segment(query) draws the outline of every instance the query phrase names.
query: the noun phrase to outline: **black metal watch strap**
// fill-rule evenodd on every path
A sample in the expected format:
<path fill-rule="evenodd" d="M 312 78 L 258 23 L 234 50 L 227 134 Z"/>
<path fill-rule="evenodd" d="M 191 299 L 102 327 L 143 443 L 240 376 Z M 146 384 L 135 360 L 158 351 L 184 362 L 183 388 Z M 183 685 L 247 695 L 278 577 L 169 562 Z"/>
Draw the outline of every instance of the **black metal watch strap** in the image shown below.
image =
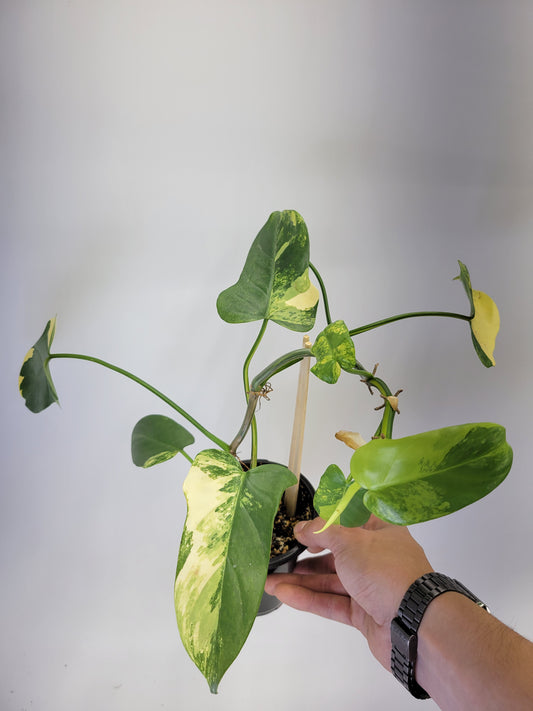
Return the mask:
<path fill-rule="evenodd" d="M 440 573 L 433 572 L 420 577 L 409 587 L 391 624 L 391 640 L 392 644 L 391 661 L 391 669 L 394 675 L 410 692 L 416 699 L 429 699 L 429 694 L 416 682 L 415 671 L 418 641 L 417 632 L 424 614 L 431 601 L 440 594 L 451 591 L 461 593 L 483 608 L 488 609 L 485 604 L 463 585 L 458 581 Z"/>

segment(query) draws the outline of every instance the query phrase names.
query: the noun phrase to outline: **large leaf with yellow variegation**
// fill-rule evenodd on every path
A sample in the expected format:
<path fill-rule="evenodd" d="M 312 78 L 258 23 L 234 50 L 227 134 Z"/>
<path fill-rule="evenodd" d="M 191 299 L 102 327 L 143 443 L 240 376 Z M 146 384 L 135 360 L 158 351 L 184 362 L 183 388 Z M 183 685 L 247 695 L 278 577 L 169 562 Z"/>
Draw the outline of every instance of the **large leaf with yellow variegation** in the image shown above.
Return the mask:
<path fill-rule="evenodd" d="M 456 278 L 462 282 L 470 302 L 471 308 L 471 315 L 470 324 L 473 344 L 480 361 L 487 367 L 495 366 L 494 351 L 496 338 L 500 325 L 500 318 L 498 309 L 492 298 L 483 292 L 472 289 L 469 272 L 465 264 L 459 261 L 460 273 Z"/>
<path fill-rule="evenodd" d="M 199 452 L 183 485 L 188 509 L 179 553 L 175 586 L 175 605 L 179 630 L 185 648 L 208 682 L 212 692 L 216 692 L 221 678 L 239 653 L 251 629 L 261 601 L 269 562 L 273 522 L 284 490 L 296 482 L 296 477 L 283 465 L 269 464 L 244 472 L 237 460 L 228 453 L 213 449 Z"/>
<path fill-rule="evenodd" d="M 217 302 L 217 310 L 222 319 L 230 323 L 242 323 L 268 319 L 291 330 L 303 332 L 311 329 L 314 325 L 318 300 L 318 290 L 311 284 L 308 276 L 309 260 L 309 240 L 307 228 L 302 217 L 296 211 L 287 210 L 272 213 L 251 246 L 242 272 L 237 282 L 219 295 Z"/>
<path fill-rule="evenodd" d="M 50 348 L 54 337 L 56 318 L 49 320 L 40 338 L 28 352 L 25 357 L 19 376 L 19 390 L 26 403 L 26 405 L 32 412 L 37 413 L 45 409 L 50 405 L 58 401 L 58 397 L 50 374 L 49 367 Z"/>
<path fill-rule="evenodd" d="M 502 426 L 491 423 L 475 423 L 442 428 L 398 439 L 376 439 L 357 449 L 351 460 L 350 475 L 345 486 L 337 486 L 337 495 L 332 497 L 333 486 L 328 487 L 327 513 L 331 516 L 325 526 L 335 524 L 354 496 L 359 496 L 364 507 L 380 518 L 395 524 L 408 525 L 429 520 L 450 514 L 484 497 L 504 480 L 512 465 L 513 454 Z"/>

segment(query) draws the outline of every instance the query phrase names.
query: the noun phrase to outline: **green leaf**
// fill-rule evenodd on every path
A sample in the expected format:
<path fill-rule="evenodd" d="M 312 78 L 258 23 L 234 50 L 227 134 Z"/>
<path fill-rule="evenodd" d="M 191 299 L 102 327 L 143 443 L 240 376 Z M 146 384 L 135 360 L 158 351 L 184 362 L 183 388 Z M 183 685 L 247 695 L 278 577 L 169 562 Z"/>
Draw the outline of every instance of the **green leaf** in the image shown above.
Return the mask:
<path fill-rule="evenodd" d="M 452 513 L 485 496 L 501 483 L 509 472 L 512 462 L 512 450 L 506 441 L 504 428 L 491 422 L 456 426 L 435 430 L 396 440 L 384 439 L 373 440 L 355 452 L 351 461 L 351 476 L 363 487 L 369 490 L 363 496 L 364 505 L 380 518 L 398 524 L 407 525 L 429 520 Z"/>
<path fill-rule="evenodd" d="M 351 473 L 344 492 L 339 484 L 335 496 L 328 502 L 331 512 L 324 528 L 338 522 L 339 514 L 345 511 L 353 498 L 361 500 L 355 506 L 361 505 L 382 519 L 395 524 L 410 525 L 449 514 L 472 503 L 488 494 L 504 480 L 512 465 L 513 451 L 506 441 L 504 428 L 491 422 L 449 427 L 395 440 L 387 439 L 375 439 L 357 450 L 351 458 Z"/>
<path fill-rule="evenodd" d="M 310 369 L 316 376 L 325 382 L 333 384 L 337 382 L 342 369 L 349 372 L 356 367 L 356 361 L 354 345 L 346 325 L 341 319 L 328 325 L 318 336 L 311 350 L 318 362 Z"/>
<path fill-rule="evenodd" d="M 269 319 L 291 330 L 304 332 L 311 329 L 314 325 L 318 300 L 318 290 L 310 283 L 308 275 L 309 259 L 309 238 L 304 219 L 294 210 L 272 213 L 252 244 L 242 272 L 237 283 L 222 292 L 217 299 L 217 309 L 221 318 L 230 323 L 241 323 Z"/>
<path fill-rule="evenodd" d="M 360 488 L 358 484 L 354 484 L 352 479 L 347 480 L 338 466 L 333 464 L 326 469 L 322 476 L 314 498 L 314 507 L 320 517 L 330 525 L 337 522 L 344 526 L 354 527 L 363 525 L 369 519 L 370 511 L 364 506 L 363 497 L 365 490 Z"/>
<path fill-rule="evenodd" d="M 55 333 L 56 318 L 49 320 L 41 337 L 28 352 L 23 362 L 19 377 L 19 389 L 22 396 L 26 400 L 26 405 L 32 412 L 37 413 L 45 409 L 50 405 L 59 401 L 49 370 L 49 363 L 50 349 Z"/>
<path fill-rule="evenodd" d="M 470 325 L 473 344 L 480 361 L 487 367 L 495 366 L 495 361 L 493 356 L 496 338 L 500 325 L 500 318 L 497 306 L 490 296 L 480 291 L 473 290 L 471 285 L 469 272 L 466 266 L 459 260 L 460 274 L 454 279 L 459 279 L 463 284 L 471 305 L 471 316 Z"/>
<path fill-rule="evenodd" d="M 296 482 L 296 477 L 283 465 L 267 464 L 245 472 L 231 454 L 212 449 L 198 453 L 184 484 L 188 510 L 179 553 L 175 586 L 175 605 L 179 630 L 185 648 L 208 682 L 212 692 L 216 692 L 220 680 L 238 654 L 252 627 L 262 596 L 268 568 L 273 522 L 284 490 Z"/>
<path fill-rule="evenodd" d="M 342 497 L 346 489 L 346 479 L 341 469 L 336 464 L 330 464 L 327 468 L 321 478 L 315 493 L 313 504 L 316 511 L 322 519 L 328 520 L 334 512 L 338 502 Z"/>
<path fill-rule="evenodd" d="M 179 452 L 183 451 L 185 447 L 194 442 L 194 437 L 182 426 L 170 418 L 159 415 L 149 415 L 138 421 L 133 430 L 131 441 L 132 458 L 135 465 L 146 468 L 171 459 Z"/>
<path fill-rule="evenodd" d="M 341 514 L 340 520 L 340 524 L 346 527 L 356 527 L 361 526 L 367 522 L 372 512 L 364 505 L 364 498 L 367 490 L 360 486 L 351 497 Z"/>

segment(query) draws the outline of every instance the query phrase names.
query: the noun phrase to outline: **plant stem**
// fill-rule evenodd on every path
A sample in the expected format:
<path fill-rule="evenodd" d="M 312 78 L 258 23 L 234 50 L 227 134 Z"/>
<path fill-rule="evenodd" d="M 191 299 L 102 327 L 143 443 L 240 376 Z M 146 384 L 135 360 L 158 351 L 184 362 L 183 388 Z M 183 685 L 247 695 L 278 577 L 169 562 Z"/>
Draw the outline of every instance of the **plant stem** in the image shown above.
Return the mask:
<path fill-rule="evenodd" d="M 261 371 L 253 380 L 247 391 L 247 407 L 243 421 L 237 433 L 231 443 L 229 451 L 234 454 L 246 435 L 251 426 L 252 428 L 252 437 L 255 419 L 254 416 L 256 406 L 261 394 L 262 389 L 270 378 L 287 368 L 312 355 L 308 348 L 302 348 L 290 352 L 282 356 L 274 361 Z"/>
<path fill-rule="evenodd" d="M 256 420 L 254 415 L 257 397 L 251 399 L 252 394 L 249 382 L 249 367 L 252 359 L 257 350 L 266 330 L 268 323 L 268 319 L 264 319 L 257 337 L 243 365 L 243 379 L 245 395 L 248 405 L 246 412 L 248 416 L 251 408 L 251 419 L 246 426 L 246 430 L 235 447 L 235 450 L 245 436 L 247 429 L 251 426 L 251 468 L 254 468 L 257 464 L 258 437 Z M 234 452 L 233 447 L 239 435 L 233 441 L 229 449 Z M 248 417 L 245 416 L 245 420 L 239 431 L 240 433 Z"/>
<path fill-rule="evenodd" d="M 175 410 L 208 438 L 218 446 L 225 451 L 229 451 L 229 445 L 204 427 L 182 408 L 161 392 L 146 382 L 126 370 L 95 357 L 78 354 L 59 353 L 57 354 L 50 354 L 48 360 L 63 358 L 77 359 L 95 363 L 121 374 L 145 388 L 158 397 Z"/>
<path fill-rule="evenodd" d="M 326 290 L 325 285 L 322 278 L 320 274 L 314 265 L 309 261 L 309 267 L 312 271 L 316 278 L 319 284 L 323 298 L 323 302 L 327 324 L 331 324 L 332 321 L 330 312 L 328 299 Z"/>
<path fill-rule="evenodd" d="M 471 321 L 473 317 L 452 312 L 427 311 L 406 313 L 380 320 L 349 331 L 349 335 L 353 337 L 384 325 L 409 318 L 420 317 L 442 317 L 453 318 L 467 321 Z M 382 419 L 374 437 L 380 437 L 391 438 L 394 418 L 396 413 L 388 401 L 385 398 L 385 409 Z M 351 372 L 362 375 L 369 387 L 374 387 L 386 398 L 392 395 L 390 390 L 384 381 L 367 372 L 363 375 L 364 370 L 360 363 L 355 363 L 358 369 Z"/>
<path fill-rule="evenodd" d="M 245 437 L 248 431 L 255 421 L 254 414 L 255 414 L 255 410 L 260 393 L 256 392 L 249 392 L 247 407 L 243 421 L 239 430 L 232 441 L 229 450 L 231 454 L 235 455 L 239 446 Z"/>
<path fill-rule="evenodd" d="M 356 328 L 349 331 L 349 335 L 352 336 L 358 335 L 381 326 L 405 319 L 417 317 L 426 317 L 430 316 L 435 317 L 443 317 L 454 318 L 467 321 L 471 321 L 471 317 L 465 315 L 452 312 L 423 311 L 421 312 L 416 312 L 406 313 L 391 317 Z"/>
<path fill-rule="evenodd" d="M 305 357 L 310 357 L 313 355 L 309 348 L 300 348 L 285 354 L 274 361 L 264 368 L 253 380 L 251 386 L 252 391 L 260 391 L 269 379 L 289 367 L 299 362 Z"/>
<path fill-rule="evenodd" d="M 378 378 L 372 373 L 366 370 L 360 362 L 356 361 L 356 368 L 349 371 L 350 373 L 361 376 L 366 384 L 370 387 L 375 387 L 384 398 L 390 397 L 392 393 L 388 386 L 382 379 Z M 394 418 L 396 414 L 389 402 L 385 400 L 385 406 L 383 416 L 374 436 L 376 438 L 380 437 L 391 438 L 392 434 Z"/>

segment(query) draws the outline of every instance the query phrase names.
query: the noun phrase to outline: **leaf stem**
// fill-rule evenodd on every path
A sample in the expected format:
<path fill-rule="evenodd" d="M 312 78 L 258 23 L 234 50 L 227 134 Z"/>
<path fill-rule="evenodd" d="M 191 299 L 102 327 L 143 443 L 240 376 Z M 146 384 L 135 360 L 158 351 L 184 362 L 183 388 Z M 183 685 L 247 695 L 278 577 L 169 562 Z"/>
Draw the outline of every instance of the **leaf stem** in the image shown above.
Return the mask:
<path fill-rule="evenodd" d="M 187 412 L 161 392 L 142 379 L 123 369 L 98 358 L 79 354 L 60 353 L 50 354 L 48 360 L 63 358 L 77 359 L 95 363 L 107 368 L 124 376 L 135 382 L 145 388 L 158 397 L 175 410 L 214 443 L 225 451 L 229 451 L 229 445 L 204 427 Z"/>
<path fill-rule="evenodd" d="M 367 372 L 363 375 L 364 370 L 360 363 L 356 362 L 357 369 L 351 372 L 361 375 L 369 387 L 375 387 L 385 399 L 385 407 L 383 417 L 377 430 L 374 436 L 379 437 L 391 438 L 392 434 L 393 424 L 396 413 L 386 398 L 392 395 L 390 390 L 384 381 Z M 377 321 L 349 331 L 349 335 L 353 337 L 379 327 L 385 325 L 409 318 L 422 317 L 440 317 L 453 318 L 467 321 L 471 321 L 473 317 L 453 312 L 427 311 L 420 312 L 411 312 L 402 314 Z"/>
<path fill-rule="evenodd" d="M 406 313 L 384 319 L 356 328 L 350 330 L 348 334 L 352 337 L 366 332 L 384 325 L 409 318 L 420 317 L 441 317 L 454 318 L 467 321 L 471 321 L 471 316 L 450 312 L 428 311 L 422 311 L 420 312 L 414 312 Z"/>
<path fill-rule="evenodd" d="M 243 365 L 243 379 L 245 395 L 248 405 L 244 421 L 242 426 L 240 432 L 244 426 L 251 409 L 251 418 L 248 422 L 245 432 L 235 446 L 235 443 L 239 435 L 234 439 L 230 446 L 230 451 L 234 452 L 233 447 L 236 449 L 246 434 L 247 429 L 251 426 L 251 468 L 255 468 L 257 464 L 258 437 L 256 420 L 254 414 L 257 397 L 251 399 L 252 392 L 254 388 L 250 389 L 249 378 L 249 369 L 251 361 L 257 350 L 266 330 L 268 323 L 268 319 L 264 319 L 261 326 L 259 333 Z"/>
<path fill-rule="evenodd" d="M 323 302 L 327 324 L 331 324 L 332 321 L 329 307 L 329 303 L 326 290 L 325 285 L 321 276 L 316 267 L 309 261 L 309 267 L 315 276 L 318 282 L 322 294 Z"/>
<path fill-rule="evenodd" d="M 253 380 L 251 386 L 251 391 L 260 391 L 270 378 L 295 364 L 299 362 L 305 357 L 310 357 L 313 355 L 309 348 L 301 348 L 289 352 L 281 356 L 264 368 Z"/>

